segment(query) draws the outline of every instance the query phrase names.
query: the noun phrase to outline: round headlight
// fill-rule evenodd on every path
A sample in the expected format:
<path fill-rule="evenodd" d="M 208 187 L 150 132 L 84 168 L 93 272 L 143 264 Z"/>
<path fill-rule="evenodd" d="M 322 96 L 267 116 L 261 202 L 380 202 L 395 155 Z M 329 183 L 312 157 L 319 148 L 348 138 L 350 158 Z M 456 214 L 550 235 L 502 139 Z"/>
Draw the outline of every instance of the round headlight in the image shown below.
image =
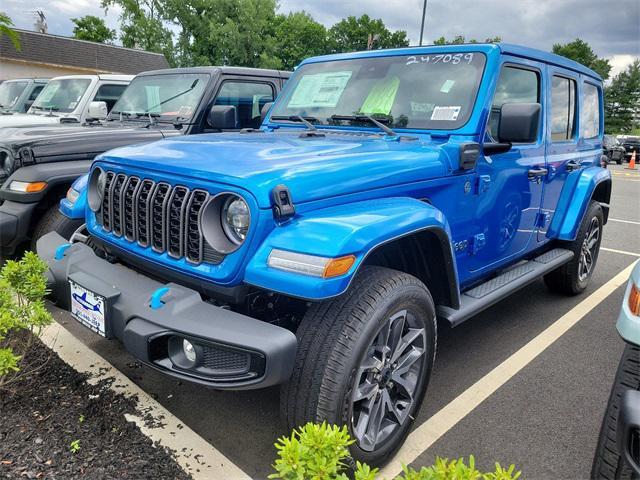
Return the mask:
<path fill-rule="evenodd" d="M 247 235 L 251 222 L 249 206 L 243 198 L 235 194 L 229 193 L 220 193 L 209 200 L 199 215 L 200 229 L 205 240 L 213 249 L 222 254 L 230 254 L 239 248 L 243 243 Z"/>
<path fill-rule="evenodd" d="M 87 198 L 90 209 L 95 212 L 99 210 L 102 202 L 106 178 L 106 173 L 102 169 L 98 167 L 91 172 L 88 184 Z"/>
<path fill-rule="evenodd" d="M 250 214 L 248 205 L 242 198 L 230 196 L 225 202 L 221 216 L 223 228 L 228 238 L 237 245 L 240 245 L 246 237 L 250 221 Z"/>

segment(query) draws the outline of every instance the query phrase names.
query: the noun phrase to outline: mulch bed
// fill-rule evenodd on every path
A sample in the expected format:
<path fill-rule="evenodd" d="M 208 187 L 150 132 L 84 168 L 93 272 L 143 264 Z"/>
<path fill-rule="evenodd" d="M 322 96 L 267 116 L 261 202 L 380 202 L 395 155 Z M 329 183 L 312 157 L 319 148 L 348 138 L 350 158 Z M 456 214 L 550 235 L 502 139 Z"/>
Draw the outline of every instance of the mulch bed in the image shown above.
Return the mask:
<path fill-rule="evenodd" d="M 0 478 L 76 479 L 185 479 L 190 478 L 177 464 L 166 449 L 153 445 L 150 439 L 142 434 L 136 425 L 125 420 L 124 413 L 135 413 L 135 401 L 112 392 L 105 381 L 95 385 L 87 384 L 87 377 L 75 371 L 38 340 L 26 360 L 32 364 L 46 364 L 35 372 L 22 378 L 21 382 L 7 386 L 10 390 L 0 390 Z M 71 444 L 77 440 L 79 448 L 74 454 Z"/>

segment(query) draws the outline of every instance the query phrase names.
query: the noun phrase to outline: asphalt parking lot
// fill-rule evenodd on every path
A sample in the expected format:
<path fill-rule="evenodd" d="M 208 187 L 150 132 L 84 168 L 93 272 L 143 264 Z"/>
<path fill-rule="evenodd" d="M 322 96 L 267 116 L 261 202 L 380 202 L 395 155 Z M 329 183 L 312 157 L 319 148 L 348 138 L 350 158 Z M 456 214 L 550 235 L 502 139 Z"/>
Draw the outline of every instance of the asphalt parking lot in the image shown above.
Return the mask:
<path fill-rule="evenodd" d="M 415 467 L 432 463 L 436 456 L 453 457 L 474 455 L 479 466 L 490 468 L 495 461 L 505 464 L 515 463 L 523 472 L 523 478 L 588 478 L 602 417 L 623 344 L 614 328 L 624 287 L 610 288 L 612 279 L 640 257 L 640 171 L 633 172 L 612 164 L 614 183 L 609 221 L 606 225 L 598 264 L 588 290 L 582 295 L 570 298 L 549 293 L 540 280 L 453 330 L 441 324 L 435 370 L 411 440 L 416 444 L 429 446 L 419 454 L 403 457 Z M 218 392 L 170 379 L 136 363 L 117 342 L 104 341 L 79 325 L 65 312 L 53 307 L 56 319 L 87 345 L 105 358 L 251 477 L 264 478 L 269 474 L 275 451 L 272 444 L 283 432 L 279 419 L 278 388 L 245 392 Z M 475 405 L 471 399 L 459 420 L 446 427 L 438 426 L 442 434 L 434 441 L 423 426 L 436 414 L 457 405 L 457 399 L 478 382 L 482 385 L 487 375 L 560 319 L 573 319 L 575 324 L 552 341 L 546 349 L 518 367 L 505 383 L 489 390 L 485 400 Z M 601 297 L 596 306 L 580 316 L 581 306 L 590 299 Z"/>

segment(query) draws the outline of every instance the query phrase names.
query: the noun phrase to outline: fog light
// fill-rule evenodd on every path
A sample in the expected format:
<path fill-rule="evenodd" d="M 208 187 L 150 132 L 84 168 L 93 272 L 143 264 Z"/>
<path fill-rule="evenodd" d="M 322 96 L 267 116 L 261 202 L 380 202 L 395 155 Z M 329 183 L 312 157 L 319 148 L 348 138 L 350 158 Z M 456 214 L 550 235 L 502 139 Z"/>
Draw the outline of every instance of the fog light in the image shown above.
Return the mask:
<path fill-rule="evenodd" d="M 183 341 L 183 349 L 185 357 L 189 362 L 195 363 L 197 357 L 195 349 L 192 343 L 185 339 Z"/>

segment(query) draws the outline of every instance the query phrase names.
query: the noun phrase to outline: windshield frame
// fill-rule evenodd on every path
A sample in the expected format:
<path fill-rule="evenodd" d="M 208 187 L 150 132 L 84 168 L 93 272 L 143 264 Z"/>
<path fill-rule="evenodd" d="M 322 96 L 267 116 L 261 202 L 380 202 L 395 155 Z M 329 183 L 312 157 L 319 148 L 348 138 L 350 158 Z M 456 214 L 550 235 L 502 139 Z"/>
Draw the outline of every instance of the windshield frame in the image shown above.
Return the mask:
<path fill-rule="evenodd" d="M 290 127 L 302 127 L 301 123 L 283 119 L 271 120 L 272 117 L 287 116 L 284 112 L 277 111 L 278 105 L 289 101 L 299 81 L 299 76 L 304 74 L 304 66 L 328 63 L 337 64 L 341 62 L 357 60 L 374 60 L 391 57 L 426 57 L 432 55 L 449 55 L 473 53 L 483 57 L 483 65 L 479 72 L 477 83 L 469 104 L 469 109 L 462 121 L 458 122 L 453 126 L 440 126 L 420 127 L 410 126 L 404 127 L 393 125 L 393 130 L 400 133 L 420 133 L 456 131 L 464 129 L 474 117 L 479 106 L 480 94 L 485 82 L 485 78 L 492 59 L 488 52 L 481 49 L 469 48 L 455 49 L 447 48 L 442 50 L 438 49 L 417 49 L 413 51 L 409 48 L 386 53 L 383 49 L 376 54 L 363 56 L 349 56 L 341 58 L 327 58 L 319 57 L 310 61 L 302 63 L 294 72 L 281 91 L 263 124 L 265 126 L 273 128 Z M 313 123 L 319 129 L 367 131 L 379 131 L 380 129 L 374 125 L 367 125 L 362 123 L 357 125 L 332 125 L 321 123 Z"/>
<path fill-rule="evenodd" d="M 44 114 L 51 112 L 58 115 L 70 115 L 76 113 L 85 104 L 84 100 L 88 92 L 96 82 L 92 78 L 84 77 L 63 77 L 51 79 L 42 90 L 29 109 L 29 113 L 36 114 L 40 112 Z M 54 85 L 62 82 L 86 82 L 86 86 L 79 97 L 79 99 L 75 101 L 76 105 L 71 109 L 67 108 L 63 109 L 59 108 L 55 109 L 51 107 L 43 107 L 38 104 L 39 101 L 48 88 L 53 88 Z M 58 94 L 58 90 L 56 90 L 53 94 L 54 95 Z"/>
<path fill-rule="evenodd" d="M 191 76 L 202 79 L 204 86 L 197 101 L 192 106 L 192 110 L 191 114 L 187 116 L 158 114 L 151 112 L 147 115 L 135 116 L 134 112 L 122 111 L 122 117 L 123 121 L 148 123 L 151 117 L 154 123 L 173 123 L 178 122 L 186 124 L 194 122 L 201 109 L 202 103 L 208 95 L 214 74 L 208 71 L 168 71 L 165 73 L 156 73 L 136 76 L 130 83 L 114 105 L 112 109 L 107 116 L 106 121 L 119 121 L 121 110 L 117 107 L 126 97 L 127 93 L 136 82 L 140 83 L 149 78 L 155 78 L 185 76 Z M 182 90 L 176 90 L 175 94 L 179 94 Z"/>

